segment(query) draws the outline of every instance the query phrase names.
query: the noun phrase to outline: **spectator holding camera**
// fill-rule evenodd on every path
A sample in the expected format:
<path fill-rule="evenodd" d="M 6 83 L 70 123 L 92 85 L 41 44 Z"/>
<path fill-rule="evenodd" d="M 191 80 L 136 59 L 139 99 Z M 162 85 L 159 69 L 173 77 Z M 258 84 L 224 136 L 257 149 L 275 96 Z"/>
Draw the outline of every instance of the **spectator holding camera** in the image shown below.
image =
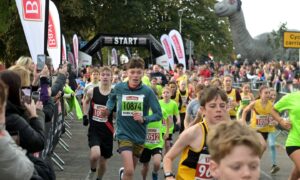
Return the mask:
<path fill-rule="evenodd" d="M 29 180 L 32 176 L 34 171 L 34 167 L 32 162 L 26 157 L 25 151 L 22 151 L 22 149 L 16 145 L 16 144 L 12 138 L 9 134 L 5 129 L 5 113 L 7 94 L 8 94 L 6 85 L 1 81 L 0 82 L 0 170 L 1 178 L 5 179 L 16 180 L 22 179 L 27 180 Z"/>
<path fill-rule="evenodd" d="M 36 104 L 32 101 L 28 103 L 22 101 L 21 94 L 21 79 L 19 75 L 14 72 L 10 70 L 0 72 L 0 78 L 8 87 L 9 92 L 8 95 L 8 100 L 6 108 L 6 129 L 10 134 L 17 133 L 16 139 L 20 146 L 25 149 L 30 153 L 41 151 L 44 149 L 45 136 L 44 135 L 42 123 L 38 120 L 37 111 L 37 107 L 42 108 L 41 104 Z"/>

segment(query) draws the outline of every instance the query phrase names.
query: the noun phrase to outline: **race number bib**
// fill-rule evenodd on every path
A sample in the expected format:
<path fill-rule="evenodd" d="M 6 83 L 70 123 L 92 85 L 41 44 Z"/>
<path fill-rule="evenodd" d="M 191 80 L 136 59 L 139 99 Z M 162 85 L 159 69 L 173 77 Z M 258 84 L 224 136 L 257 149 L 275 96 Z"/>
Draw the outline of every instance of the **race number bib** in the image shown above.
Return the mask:
<path fill-rule="evenodd" d="M 209 163 L 210 159 L 210 155 L 206 154 L 200 154 L 200 155 L 197 165 L 196 169 L 195 180 L 213 180 L 213 178 L 210 173 Z"/>
<path fill-rule="evenodd" d="M 250 104 L 250 99 L 245 98 L 241 100 L 241 104 L 244 106 L 246 106 Z"/>
<path fill-rule="evenodd" d="M 103 116 L 104 112 L 105 112 L 106 106 L 101 105 L 97 104 L 94 104 L 94 110 L 92 119 L 95 121 L 100 122 L 107 122 L 107 117 Z"/>
<path fill-rule="evenodd" d="M 158 144 L 160 141 L 160 130 L 157 128 L 148 128 L 147 131 L 146 143 L 149 144 Z"/>
<path fill-rule="evenodd" d="M 142 117 L 143 115 L 143 101 L 144 95 L 123 95 L 122 98 L 122 116 L 133 116 L 133 113 L 140 113 Z"/>
<path fill-rule="evenodd" d="M 267 115 L 256 115 L 256 127 L 258 128 L 262 128 L 268 125 L 269 123 L 269 116 Z"/>
<path fill-rule="evenodd" d="M 233 101 L 233 98 L 229 96 L 228 97 L 228 105 L 231 106 Z"/>
<path fill-rule="evenodd" d="M 187 104 L 187 96 L 181 96 L 182 102 L 183 104 Z"/>

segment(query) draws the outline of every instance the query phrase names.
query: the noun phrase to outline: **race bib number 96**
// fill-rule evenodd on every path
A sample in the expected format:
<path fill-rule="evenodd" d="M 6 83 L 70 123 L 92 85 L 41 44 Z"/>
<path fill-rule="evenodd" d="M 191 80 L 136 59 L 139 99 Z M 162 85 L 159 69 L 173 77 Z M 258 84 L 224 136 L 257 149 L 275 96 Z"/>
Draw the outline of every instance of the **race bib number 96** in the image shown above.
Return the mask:
<path fill-rule="evenodd" d="M 196 169 L 195 180 L 213 180 L 213 178 L 210 173 L 209 160 L 210 162 L 210 155 L 205 154 L 201 154 L 198 161 Z"/>
<path fill-rule="evenodd" d="M 133 113 L 140 113 L 142 117 L 143 115 L 143 101 L 144 95 L 123 95 L 122 98 L 122 116 L 132 116 Z"/>

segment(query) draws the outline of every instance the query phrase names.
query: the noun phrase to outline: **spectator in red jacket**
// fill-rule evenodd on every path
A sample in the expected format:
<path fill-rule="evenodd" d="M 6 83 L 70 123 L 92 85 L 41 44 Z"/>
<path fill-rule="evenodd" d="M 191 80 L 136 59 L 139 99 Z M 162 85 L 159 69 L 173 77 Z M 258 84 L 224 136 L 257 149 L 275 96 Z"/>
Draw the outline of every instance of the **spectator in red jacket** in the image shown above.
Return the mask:
<path fill-rule="evenodd" d="M 207 65 L 204 65 L 200 67 L 199 72 L 199 76 L 202 76 L 206 78 L 210 78 L 211 76 L 211 72 L 208 67 Z"/>

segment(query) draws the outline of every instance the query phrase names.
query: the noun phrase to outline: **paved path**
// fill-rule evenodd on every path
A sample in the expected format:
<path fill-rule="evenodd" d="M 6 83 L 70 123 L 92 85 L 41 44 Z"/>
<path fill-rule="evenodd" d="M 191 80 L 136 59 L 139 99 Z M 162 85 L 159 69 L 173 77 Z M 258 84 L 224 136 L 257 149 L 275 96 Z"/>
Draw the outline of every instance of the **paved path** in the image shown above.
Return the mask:
<path fill-rule="evenodd" d="M 82 123 L 74 120 L 73 121 L 69 121 L 71 125 L 72 139 L 70 139 L 63 134 L 63 139 L 69 144 L 70 148 L 70 152 L 67 152 L 58 145 L 55 151 L 65 162 L 64 171 L 60 171 L 56 166 L 54 167 L 56 171 L 57 180 L 77 180 L 84 179 L 86 175 L 89 170 L 88 151 L 89 151 L 87 140 L 87 127 L 82 126 Z M 262 168 L 261 166 L 262 173 L 261 178 L 262 180 L 266 179 L 283 180 L 287 179 L 292 167 L 292 163 L 282 148 L 278 147 L 278 164 L 281 169 L 275 176 L 270 176 L 269 171 L 270 171 L 271 163 L 269 152 L 268 150 L 264 155 L 262 159 Z M 108 169 L 105 175 L 104 180 L 118 180 L 118 171 L 121 165 L 121 157 L 116 151 L 117 146 L 115 141 L 114 146 L 114 154 L 112 158 L 108 162 Z M 134 180 L 140 180 L 142 179 L 140 174 L 141 164 L 139 164 L 135 172 Z M 161 170 L 159 173 L 159 179 L 163 179 L 163 173 Z M 151 179 L 150 172 L 148 178 Z"/>

